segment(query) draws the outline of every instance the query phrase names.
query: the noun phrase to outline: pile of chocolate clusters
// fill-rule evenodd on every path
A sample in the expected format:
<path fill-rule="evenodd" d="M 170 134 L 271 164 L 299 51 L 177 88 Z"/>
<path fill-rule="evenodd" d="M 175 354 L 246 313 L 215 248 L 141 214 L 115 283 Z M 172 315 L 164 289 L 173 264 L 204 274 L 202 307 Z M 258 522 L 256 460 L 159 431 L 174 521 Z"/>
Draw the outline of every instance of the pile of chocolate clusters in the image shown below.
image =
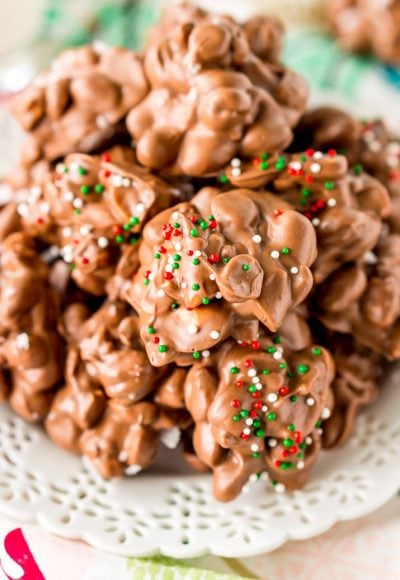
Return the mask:
<path fill-rule="evenodd" d="M 340 111 L 324 107 L 305 114 L 308 92 L 304 80 L 278 62 L 283 31 L 276 22 L 260 17 L 243 24 L 184 5 L 167 10 L 141 55 L 125 49 L 89 46 L 67 51 L 12 102 L 13 112 L 28 135 L 18 166 L 8 180 L 13 196 L 0 213 L 0 330 L 1 394 L 22 418 L 41 422 L 56 444 L 87 457 L 104 477 L 131 475 L 152 466 L 161 444 L 178 448 L 193 469 L 213 472 L 215 497 L 223 501 L 233 500 L 250 481 L 268 478 L 279 492 L 303 486 L 321 449 L 343 444 L 349 437 L 359 409 L 375 400 L 384 363 L 400 358 L 400 144 L 381 122 L 361 122 Z"/>

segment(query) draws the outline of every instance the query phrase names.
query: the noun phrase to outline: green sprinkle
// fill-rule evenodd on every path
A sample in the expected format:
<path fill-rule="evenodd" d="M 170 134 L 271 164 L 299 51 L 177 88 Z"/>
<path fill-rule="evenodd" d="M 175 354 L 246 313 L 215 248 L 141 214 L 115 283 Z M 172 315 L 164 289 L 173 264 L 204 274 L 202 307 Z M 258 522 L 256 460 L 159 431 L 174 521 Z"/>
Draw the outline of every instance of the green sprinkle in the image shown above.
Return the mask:
<path fill-rule="evenodd" d="M 304 453 L 301 452 L 297 454 L 297 458 L 299 459 L 303 459 L 304 457 Z"/>
<path fill-rule="evenodd" d="M 249 416 L 249 411 L 245 409 L 244 409 L 239 412 L 241 413 L 239 413 L 242 418 L 245 418 Z"/>
<path fill-rule="evenodd" d="M 209 221 L 214 221 L 215 219 L 216 218 L 212 215 L 208 216 L 208 218 Z"/>
<path fill-rule="evenodd" d="M 190 230 L 190 235 L 195 238 L 198 237 L 198 232 L 197 230 L 193 228 L 193 229 Z"/>
<path fill-rule="evenodd" d="M 222 174 L 224 175 L 220 175 L 219 179 L 220 183 L 225 184 L 226 184 L 230 181 L 229 180 L 226 174 Z"/>
<path fill-rule="evenodd" d="M 270 370 L 266 368 L 264 369 L 262 370 L 264 371 L 262 371 L 264 375 L 266 375 L 270 374 Z"/>
<path fill-rule="evenodd" d="M 202 300 L 202 304 L 204 305 L 208 305 L 210 303 L 210 299 L 206 297 L 203 297 Z"/>
<path fill-rule="evenodd" d="M 327 181 L 324 186 L 326 190 L 333 190 L 334 188 L 334 183 L 331 181 Z"/>
<path fill-rule="evenodd" d="M 290 254 L 291 250 L 290 248 L 286 247 L 282 248 L 282 251 L 281 251 L 283 255 L 287 255 Z"/>
<path fill-rule="evenodd" d="M 100 194 L 104 192 L 105 188 L 102 184 L 96 184 L 94 188 L 95 193 Z"/>
<path fill-rule="evenodd" d="M 181 260 L 181 255 L 179 254 L 174 254 L 173 256 L 173 260 L 177 262 Z"/>
<path fill-rule="evenodd" d="M 166 345 L 159 345 L 158 347 L 158 351 L 161 353 L 163 353 L 167 352 L 168 348 Z"/>
<path fill-rule="evenodd" d="M 284 447 L 290 447 L 294 444 L 293 443 L 292 439 L 288 438 L 284 438 L 282 442 Z"/>
<path fill-rule="evenodd" d="M 279 336 L 277 336 L 273 338 L 273 342 L 276 344 L 280 344 L 281 342 L 281 337 Z"/>
<path fill-rule="evenodd" d="M 255 433 L 256 437 L 263 438 L 265 435 L 265 431 L 262 429 L 257 429 Z"/>
<path fill-rule="evenodd" d="M 258 459 L 260 457 L 260 453 L 258 452 L 254 452 L 252 456 L 253 456 L 254 459 Z"/>
<path fill-rule="evenodd" d="M 154 334 L 155 332 L 155 331 L 154 327 L 150 326 L 149 326 L 147 330 L 148 333 L 150 334 Z"/>
<path fill-rule="evenodd" d="M 292 423 L 288 425 L 288 430 L 290 431 L 294 431 L 295 429 L 295 425 Z"/>
<path fill-rule="evenodd" d="M 193 359 L 198 360 L 200 358 L 201 354 L 199 351 L 194 351 L 192 355 Z"/>
<path fill-rule="evenodd" d="M 287 364 L 283 362 L 282 361 L 279 365 L 280 370 L 281 369 L 285 369 L 287 366 Z"/>
<path fill-rule="evenodd" d="M 86 185 L 82 185 L 84 186 L 81 186 L 80 191 L 83 195 L 88 195 L 90 192 L 90 186 Z"/>
<path fill-rule="evenodd" d="M 249 386 L 248 391 L 248 392 L 252 393 L 256 392 L 257 388 L 256 386 L 252 384 L 252 385 Z"/>
<path fill-rule="evenodd" d="M 316 422 L 315 426 L 316 428 L 320 428 L 322 424 L 321 420 L 320 420 Z"/>
<path fill-rule="evenodd" d="M 179 308 L 179 304 L 178 303 L 174 303 L 171 305 L 171 309 L 173 310 L 177 310 L 175 309 Z"/>
<path fill-rule="evenodd" d="M 271 156 L 271 154 L 264 152 L 263 152 L 260 157 L 262 161 L 264 161 L 268 160 Z"/>
<path fill-rule="evenodd" d="M 303 442 L 299 444 L 299 448 L 301 449 L 305 449 L 306 448 L 306 444 L 307 443 Z"/>
<path fill-rule="evenodd" d="M 302 162 L 306 162 L 307 161 L 307 157 L 304 155 L 303 154 L 300 158 L 301 163 Z"/>
<path fill-rule="evenodd" d="M 232 366 L 230 370 L 231 374 L 238 374 L 239 372 L 239 368 L 234 366 L 233 368 Z"/>
<path fill-rule="evenodd" d="M 301 375 L 306 374 L 309 370 L 309 366 L 305 364 L 302 364 L 297 367 L 297 372 Z"/>
<path fill-rule="evenodd" d="M 253 427 L 256 429 L 260 427 L 261 427 L 261 421 L 257 420 L 254 420 L 253 423 Z"/>
<path fill-rule="evenodd" d="M 85 168 L 81 167 L 78 168 L 78 173 L 83 176 L 84 174 L 85 176 L 88 172 Z"/>
<path fill-rule="evenodd" d="M 205 220 L 201 220 L 199 224 L 200 228 L 204 230 L 208 229 L 209 225 L 208 224 Z"/>
<path fill-rule="evenodd" d="M 194 258 L 192 261 L 192 264 L 196 266 L 198 266 L 200 264 L 200 260 L 198 258 Z"/>
<path fill-rule="evenodd" d="M 237 422 L 240 421 L 240 417 L 239 415 L 235 415 L 232 417 L 233 421 Z"/>
<path fill-rule="evenodd" d="M 242 268 L 244 271 L 248 271 L 250 269 L 250 265 L 248 264 L 243 264 Z"/>
<path fill-rule="evenodd" d="M 150 284 L 150 280 L 149 279 L 145 279 L 144 281 L 144 285 L 146 285 L 146 286 Z"/>
<path fill-rule="evenodd" d="M 198 291 L 200 288 L 199 284 L 196 283 L 192 285 L 192 290 L 194 291 Z"/>
<path fill-rule="evenodd" d="M 135 226 L 139 224 L 140 222 L 139 218 L 135 216 L 132 216 L 129 221 L 129 223 L 131 226 Z"/>
<path fill-rule="evenodd" d="M 277 414 L 273 412 L 271 412 L 267 414 L 267 418 L 269 421 L 273 421 L 276 420 L 277 416 Z"/>
<path fill-rule="evenodd" d="M 115 241 L 120 244 L 122 244 L 124 242 L 124 238 L 123 235 L 120 234 L 115 237 Z"/>
<path fill-rule="evenodd" d="M 268 169 L 269 167 L 269 163 L 266 161 L 262 161 L 260 164 L 260 169 L 264 171 Z"/>
<path fill-rule="evenodd" d="M 128 231 L 130 229 L 130 225 L 128 224 L 124 224 L 123 226 L 123 230 L 126 231 Z"/>
<path fill-rule="evenodd" d="M 227 257 L 223 259 L 223 263 L 226 264 L 228 264 L 230 260 L 230 259 L 231 258 Z"/>
<path fill-rule="evenodd" d="M 290 398 L 290 400 L 292 403 L 296 403 L 297 401 L 297 397 L 296 395 L 292 395 Z"/>
<path fill-rule="evenodd" d="M 132 235 L 129 239 L 129 243 L 133 245 L 137 243 L 138 242 L 138 238 L 133 236 Z"/>
<path fill-rule="evenodd" d="M 315 356 L 319 356 L 323 353 L 322 352 L 321 348 L 317 347 L 315 347 L 316 348 L 313 348 L 312 352 Z"/>
<path fill-rule="evenodd" d="M 176 222 L 173 224 L 173 226 L 175 229 L 179 229 L 181 227 L 180 223 Z"/>
<path fill-rule="evenodd" d="M 161 254 L 159 253 L 155 253 L 154 256 L 154 258 L 158 260 L 159 259 L 161 258 Z"/>
<path fill-rule="evenodd" d="M 307 188 L 303 188 L 301 192 L 301 195 L 304 197 L 308 197 L 312 194 L 311 193 L 310 189 Z"/>
<path fill-rule="evenodd" d="M 79 209 L 75 209 L 74 212 L 75 215 L 79 215 L 81 214 L 81 210 Z"/>
<path fill-rule="evenodd" d="M 272 354 L 276 352 L 277 350 L 275 346 L 269 346 L 266 350 L 266 352 Z"/>
<path fill-rule="evenodd" d="M 300 205 L 303 207 L 307 206 L 308 202 L 306 199 L 301 199 L 300 201 Z"/>
<path fill-rule="evenodd" d="M 292 371 L 288 371 L 287 375 L 289 378 L 293 378 L 295 375 L 296 374 Z"/>
<path fill-rule="evenodd" d="M 179 263 L 176 263 L 176 262 L 172 264 L 173 271 L 174 270 L 179 269 L 180 267 Z"/>
<path fill-rule="evenodd" d="M 353 171 L 356 175 L 360 175 L 363 171 L 363 166 L 361 164 L 357 164 L 353 166 Z"/>

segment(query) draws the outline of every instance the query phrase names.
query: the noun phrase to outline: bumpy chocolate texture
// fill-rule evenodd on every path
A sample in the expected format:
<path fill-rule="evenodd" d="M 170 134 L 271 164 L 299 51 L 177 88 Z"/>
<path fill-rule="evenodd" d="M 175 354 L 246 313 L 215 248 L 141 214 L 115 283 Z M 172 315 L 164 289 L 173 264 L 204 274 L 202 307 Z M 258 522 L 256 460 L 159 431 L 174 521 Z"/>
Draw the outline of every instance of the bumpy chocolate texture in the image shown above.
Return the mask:
<path fill-rule="evenodd" d="M 328 278 L 318 290 L 315 304 L 321 320 L 327 328 L 340 332 L 352 334 L 360 344 L 365 346 L 391 360 L 400 359 L 400 234 L 390 234 L 383 237 L 373 252 L 368 252 L 363 259 L 345 266 Z"/>
<path fill-rule="evenodd" d="M 383 183 L 387 188 L 390 194 L 392 203 L 392 210 L 386 220 L 394 232 L 400 232 L 400 137 L 392 132 L 382 120 L 370 120 L 360 121 L 344 111 L 331 107 L 319 107 L 305 114 L 296 130 L 295 140 L 292 146 L 296 150 L 302 150 L 307 144 L 325 151 L 333 147 L 344 153 L 356 170 L 360 171 L 362 166 L 371 175 Z"/>
<path fill-rule="evenodd" d="M 294 352 L 286 348 L 278 336 L 274 339 L 262 338 L 251 346 L 237 345 L 230 341 L 224 344 L 216 354 L 195 364 L 189 371 L 185 385 L 185 402 L 195 421 L 193 445 L 199 459 L 214 471 L 214 494 L 218 500 L 227 501 L 234 499 L 248 482 L 258 478 L 263 472 L 267 472 L 274 484 L 289 489 L 300 487 L 304 484 L 321 446 L 321 422 L 330 416 L 333 400 L 330 386 L 334 371 L 333 362 L 328 352 L 317 346 Z"/>
<path fill-rule="evenodd" d="M 48 433 L 60 446 L 84 455 L 90 460 L 104 477 L 118 476 L 123 473 L 132 474 L 148 467 L 154 462 L 163 432 L 173 429 L 179 434 L 179 428 L 187 428 L 190 422 L 187 412 L 176 403 L 176 396 L 169 399 L 161 392 L 177 393 L 183 381 L 182 370 L 173 368 L 157 369 L 151 366 L 138 336 L 138 318 L 124 302 L 107 302 L 81 325 L 76 322 L 86 315 L 79 304 L 71 304 L 64 316 L 64 327 L 70 341 L 65 375 L 66 385 L 58 392 L 47 417 L 45 425 Z M 157 388 L 159 397 L 157 405 L 148 395 Z"/>
<path fill-rule="evenodd" d="M 305 108 L 308 91 L 303 79 L 276 63 L 276 46 L 280 46 L 280 30 L 274 22 L 269 28 L 265 19 L 240 26 L 229 17 L 210 15 L 202 11 L 184 8 L 175 16 L 175 5 L 166 15 L 164 21 L 153 32 L 145 52 L 144 66 L 151 88 L 147 97 L 128 114 L 127 127 L 136 142 L 138 160 L 145 166 L 178 174 L 201 176 L 218 171 L 235 155 L 250 157 L 265 151 L 276 151 L 285 148 L 290 143 L 292 136 L 291 128 L 296 124 Z"/>
<path fill-rule="evenodd" d="M 72 276 L 78 285 L 94 295 L 104 294 L 106 284 L 114 273 L 121 257 L 125 264 L 129 260 L 134 272 L 137 252 L 135 247 L 144 223 L 156 213 L 180 200 L 179 191 L 132 162 L 125 149 L 116 148 L 100 157 L 81 154 L 71 154 L 61 163 L 42 186 L 36 185 L 28 190 L 17 206 L 25 230 L 60 248 L 61 257 L 72 267 Z"/>
<path fill-rule="evenodd" d="M 62 344 L 57 332 L 57 298 L 49 283 L 49 268 L 40 258 L 35 240 L 24 233 L 13 233 L 2 242 L 0 264 L 0 354 L 1 396 L 9 398 L 10 403 L 16 412 L 28 420 L 38 420 L 46 415 L 53 393 L 53 389 L 61 379 L 63 361 Z"/>
<path fill-rule="evenodd" d="M 91 152 L 109 142 L 117 131 L 118 125 L 132 108 L 147 94 L 148 84 L 144 74 L 141 56 L 125 48 L 103 48 L 99 51 L 92 45 L 65 51 L 52 63 L 51 68 L 43 73 L 26 89 L 13 100 L 12 110 L 23 128 L 29 135 L 23 151 L 22 157 L 25 164 L 30 165 L 43 158 L 52 161 L 74 152 Z"/>
<path fill-rule="evenodd" d="M 400 42 L 399 38 L 400 20 L 400 3 L 396 0 L 327 0 L 327 14 L 333 32 L 345 49 L 362 53 L 374 53 L 379 59 L 394 65 L 400 64 Z"/>
<path fill-rule="evenodd" d="M 383 361 L 381 356 L 366 348 L 362 347 L 349 335 L 332 334 L 328 339 L 329 349 L 334 359 L 336 372 L 332 387 L 335 403 L 331 415 L 324 424 L 323 435 L 323 447 L 334 447 L 342 445 L 348 441 L 352 433 L 355 420 L 360 410 L 375 401 L 379 391 L 379 383 L 383 370 Z"/>
<path fill-rule="evenodd" d="M 211 188 L 204 188 L 189 202 L 180 204 L 159 214 L 145 226 L 139 253 L 141 266 L 126 297 L 139 313 L 142 325 L 141 336 L 152 364 L 157 366 L 177 360 L 179 364 L 189 364 L 201 356 L 209 356 L 209 349 L 230 336 L 246 341 L 256 339 L 259 321 L 272 330 L 277 330 L 288 312 L 305 299 L 312 286 L 312 276 L 309 268 L 316 255 L 315 232 L 310 222 L 277 196 L 245 190 L 230 191 L 223 193 Z"/>
<path fill-rule="evenodd" d="M 221 178 L 239 187 L 267 187 L 281 198 L 291 203 L 312 222 L 316 229 L 318 244 L 318 257 L 312 268 L 316 284 L 320 283 L 331 273 L 345 262 L 356 259 L 374 247 L 380 235 L 382 224 L 382 219 L 389 216 L 391 208 L 389 194 L 383 185 L 362 171 L 353 170 L 349 172 L 346 158 L 332 150 L 327 154 L 311 149 L 303 153 L 257 158 L 251 162 L 242 162 L 238 159 L 234 159 Z"/>

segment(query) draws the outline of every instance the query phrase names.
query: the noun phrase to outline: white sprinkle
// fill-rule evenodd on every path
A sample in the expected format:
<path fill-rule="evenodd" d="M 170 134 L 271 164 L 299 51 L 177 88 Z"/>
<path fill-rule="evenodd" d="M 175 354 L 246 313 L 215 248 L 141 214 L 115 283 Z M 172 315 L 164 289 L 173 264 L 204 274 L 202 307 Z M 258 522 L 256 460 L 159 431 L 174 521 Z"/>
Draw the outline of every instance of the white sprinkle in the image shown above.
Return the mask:
<path fill-rule="evenodd" d="M 302 163 L 298 161 L 294 161 L 289 164 L 289 167 L 295 170 L 301 170 L 302 168 Z"/>
<path fill-rule="evenodd" d="M 256 376 L 253 378 L 253 383 L 257 384 L 258 383 L 260 382 L 260 378 Z"/>
<path fill-rule="evenodd" d="M 290 269 L 290 273 L 294 275 L 298 274 L 299 272 L 299 268 L 295 266 L 294 266 Z"/>
<path fill-rule="evenodd" d="M 310 167 L 310 171 L 313 173 L 319 173 L 321 170 L 322 169 L 320 164 L 318 163 L 312 163 Z"/>
<path fill-rule="evenodd" d="M 71 237 L 73 233 L 73 231 L 71 227 L 64 227 L 62 231 L 63 236 L 66 237 Z"/>
<path fill-rule="evenodd" d="M 311 407 L 312 405 L 313 407 L 315 403 L 315 399 L 311 397 L 308 397 L 306 400 L 306 404 Z"/>
<path fill-rule="evenodd" d="M 249 481 L 252 483 L 254 483 L 258 481 L 258 475 L 256 474 L 252 474 L 251 476 L 250 474 Z"/>
<path fill-rule="evenodd" d="M 327 419 L 331 416 L 331 412 L 329 408 L 327 407 L 325 407 L 322 412 L 321 417 L 323 419 Z"/>
<path fill-rule="evenodd" d="M 280 251 L 274 250 L 270 254 L 273 259 L 278 259 L 280 255 L 279 252 Z"/>
<path fill-rule="evenodd" d="M 249 377 L 253 377 L 257 375 L 257 371 L 254 369 L 249 369 L 247 374 L 248 374 Z"/>
<path fill-rule="evenodd" d="M 302 469 L 303 469 L 305 465 L 304 461 L 299 461 L 297 464 L 297 468 L 301 470 Z"/>
<path fill-rule="evenodd" d="M 148 275 L 148 279 L 152 281 L 153 280 L 155 279 L 155 275 L 153 272 Z"/>
<path fill-rule="evenodd" d="M 73 201 L 74 197 L 74 196 L 73 192 L 69 191 L 67 191 L 66 193 L 65 191 L 64 197 L 63 195 L 65 201 L 68 202 L 68 203 Z"/>
<path fill-rule="evenodd" d="M 277 351 L 273 353 L 273 359 L 277 360 L 281 360 L 282 358 L 282 352 L 278 350 Z"/>
<path fill-rule="evenodd" d="M 102 236 L 97 240 L 97 242 L 99 247 L 101 248 L 105 248 L 109 245 L 109 241 L 106 237 Z"/>
<path fill-rule="evenodd" d="M 130 465 L 132 466 L 128 466 L 125 470 L 125 474 L 129 476 L 138 474 L 142 469 L 143 468 L 139 465 Z"/>
<path fill-rule="evenodd" d="M 123 187 L 127 188 L 131 186 L 131 181 L 128 177 L 124 177 L 122 180 L 122 183 Z"/>
<path fill-rule="evenodd" d="M 73 206 L 78 209 L 83 207 L 83 200 L 79 198 L 75 198 L 73 202 Z"/>
<path fill-rule="evenodd" d="M 180 251 L 182 250 L 182 244 L 179 242 L 175 243 L 174 246 L 175 250 Z"/>
<path fill-rule="evenodd" d="M 17 208 L 18 214 L 22 217 L 26 217 L 29 213 L 29 207 L 27 203 L 20 203 Z"/>
<path fill-rule="evenodd" d="M 120 452 L 118 456 L 118 461 L 122 463 L 126 463 L 129 457 L 127 452 L 123 450 L 123 451 Z"/>
<path fill-rule="evenodd" d="M 241 160 L 238 158 L 233 158 L 230 163 L 232 167 L 240 167 L 241 165 Z"/>
<path fill-rule="evenodd" d="M 263 405 L 261 409 L 264 413 L 268 411 L 268 407 L 267 405 Z"/>
<path fill-rule="evenodd" d="M 180 428 L 175 427 L 163 430 L 161 432 L 160 440 L 164 446 L 170 449 L 175 449 L 178 445 L 180 441 L 181 437 L 181 433 Z"/>
<path fill-rule="evenodd" d="M 322 435 L 323 434 L 323 430 L 324 429 L 320 428 L 318 429 L 317 430 L 317 434 Z"/>
<path fill-rule="evenodd" d="M 30 343 L 28 334 L 24 332 L 17 335 L 16 340 L 16 344 L 18 349 L 23 350 L 28 350 L 29 348 Z"/>
<path fill-rule="evenodd" d="M 282 483 L 277 483 L 274 488 L 277 494 L 283 494 L 286 490 L 286 486 Z"/>
<path fill-rule="evenodd" d="M 172 264 L 168 264 L 165 268 L 166 272 L 171 272 L 169 273 L 173 272 L 173 268 Z"/>
<path fill-rule="evenodd" d="M 75 162 L 71 162 L 69 166 L 69 170 L 73 172 L 78 172 L 78 171 L 80 167 L 79 163 Z"/>
<path fill-rule="evenodd" d="M 200 257 L 202 254 L 203 253 L 199 250 L 195 250 L 194 252 L 194 256 L 196 257 Z"/>
<path fill-rule="evenodd" d="M 275 438 L 270 438 L 268 441 L 268 443 L 269 447 L 274 448 L 276 447 L 278 442 L 277 441 Z"/>
<path fill-rule="evenodd" d="M 312 220 L 312 224 L 317 227 L 318 226 L 320 225 L 320 219 L 318 218 L 313 218 Z"/>
<path fill-rule="evenodd" d="M 219 339 L 220 335 L 219 331 L 215 330 L 212 330 L 210 333 L 210 337 L 214 340 L 215 340 Z"/>
<path fill-rule="evenodd" d="M 261 473 L 261 481 L 265 481 L 264 482 L 269 480 L 269 476 L 267 472 L 265 471 Z"/>
<path fill-rule="evenodd" d="M 240 167 L 234 167 L 233 169 L 232 167 L 231 173 L 233 177 L 239 177 L 241 174 L 242 173 Z"/>
<path fill-rule="evenodd" d="M 381 151 L 382 150 L 382 146 L 380 142 L 376 140 L 370 143 L 369 147 L 371 151 L 376 153 Z"/>
<path fill-rule="evenodd" d="M 159 289 L 156 294 L 157 294 L 158 298 L 159 296 L 160 298 L 165 296 L 165 291 L 161 289 Z"/>
<path fill-rule="evenodd" d="M 169 257 L 168 260 L 168 264 L 172 264 L 171 265 L 175 262 L 174 261 L 173 257 Z"/>
<path fill-rule="evenodd" d="M 255 443 L 251 444 L 250 448 L 252 452 L 256 452 L 259 451 L 259 445 Z"/>
<path fill-rule="evenodd" d="M 267 400 L 272 403 L 276 402 L 278 399 L 278 395 L 277 397 L 276 393 L 269 393 L 267 397 Z"/>
<path fill-rule="evenodd" d="M 171 219 L 175 221 L 179 219 L 180 215 L 178 211 L 174 211 L 171 217 L 173 218 Z"/>
<path fill-rule="evenodd" d="M 312 438 L 311 436 L 307 436 L 305 439 L 305 442 L 307 445 L 311 445 L 312 443 Z"/>
<path fill-rule="evenodd" d="M 251 418 L 247 418 L 245 421 L 246 425 L 251 426 L 253 425 L 253 419 Z"/>
<path fill-rule="evenodd" d="M 188 333 L 192 335 L 196 334 L 198 331 L 198 327 L 194 325 L 190 325 L 188 328 Z"/>
<path fill-rule="evenodd" d="M 256 389 L 260 391 L 263 389 L 261 388 L 263 388 L 261 383 L 256 383 Z"/>
<path fill-rule="evenodd" d="M 46 202 L 42 202 L 39 207 L 42 214 L 48 214 L 50 211 L 50 204 Z"/>
<path fill-rule="evenodd" d="M 114 187 L 121 187 L 123 182 L 122 176 L 115 174 L 112 178 L 112 183 Z"/>
<path fill-rule="evenodd" d="M 329 207 L 335 207 L 337 205 L 337 201 L 333 198 L 329 198 L 331 199 L 328 199 L 327 204 Z"/>
<path fill-rule="evenodd" d="M 202 357 L 205 358 L 209 358 L 210 354 L 210 351 L 209 350 L 206 350 L 202 351 Z"/>
<path fill-rule="evenodd" d="M 322 159 L 323 157 L 323 153 L 320 151 L 316 151 L 313 156 L 314 159 Z"/>
<path fill-rule="evenodd" d="M 243 494 L 246 494 L 250 492 L 250 486 L 248 485 L 244 485 L 241 490 Z"/>
<path fill-rule="evenodd" d="M 139 213 L 143 213 L 145 210 L 145 205 L 142 203 L 140 203 L 136 205 L 136 212 Z"/>
<path fill-rule="evenodd" d="M 96 120 L 96 124 L 99 128 L 103 129 L 107 129 L 110 125 L 105 115 L 97 115 Z"/>
<path fill-rule="evenodd" d="M 262 238 L 261 235 L 257 234 L 255 235 L 254 235 L 252 239 L 254 243 L 257 243 L 258 244 L 262 242 Z"/>
<path fill-rule="evenodd" d="M 85 236 L 89 235 L 93 228 L 89 225 L 84 225 L 80 227 L 80 231 L 79 229 L 81 235 Z"/>
<path fill-rule="evenodd" d="M 65 168 L 66 166 L 62 163 L 57 163 L 56 168 L 55 168 L 57 173 L 61 174 L 64 173 Z"/>
<path fill-rule="evenodd" d="M 222 294 L 221 292 L 217 292 L 215 296 L 217 298 L 215 299 L 220 299 L 222 298 Z"/>
<path fill-rule="evenodd" d="M 209 279 L 213 281 L 217 280 L 216 279 L 216 275 L 214 274 L 210 274 Z"/>
<path fill-rule="evenodd" d="M 244 428 L 243 431 L 243 432 L 245 435 L 249 435 L 251 432 L 252 431 L 248 428 Z"/>
<path fill-rule="evenodd" d="M 363 259 L 364 263 L 374 265 L 372 264 L 376 264 L 378 261 L 377 257 L 372 251 L 368 251 L 363 255 Z"/>

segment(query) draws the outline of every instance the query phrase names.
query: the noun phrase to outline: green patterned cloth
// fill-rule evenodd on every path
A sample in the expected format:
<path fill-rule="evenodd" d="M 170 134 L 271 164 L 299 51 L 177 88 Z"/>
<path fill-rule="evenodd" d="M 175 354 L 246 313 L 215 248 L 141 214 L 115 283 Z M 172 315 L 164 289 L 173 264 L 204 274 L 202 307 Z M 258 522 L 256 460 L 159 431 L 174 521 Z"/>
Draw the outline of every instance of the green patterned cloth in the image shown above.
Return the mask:
<path fill-rule="evenodd" d="M 132 574 L 132 579 L 137 580 L 157 579 L 158 580 L 244 580 L 248 579 L 251 580 L 249 576 L 240 576 L 208 570 L 193 566 L 191 562 L 181 561 L 161 556 L 149 558 L 129 558 L 127 567 Z M 235 566 L 235 562 L 238 568 L 242 569 L 239 561 L 231 561 L 231 566 Z M 240 570 L 246 573 L 248 571 Z"/>

